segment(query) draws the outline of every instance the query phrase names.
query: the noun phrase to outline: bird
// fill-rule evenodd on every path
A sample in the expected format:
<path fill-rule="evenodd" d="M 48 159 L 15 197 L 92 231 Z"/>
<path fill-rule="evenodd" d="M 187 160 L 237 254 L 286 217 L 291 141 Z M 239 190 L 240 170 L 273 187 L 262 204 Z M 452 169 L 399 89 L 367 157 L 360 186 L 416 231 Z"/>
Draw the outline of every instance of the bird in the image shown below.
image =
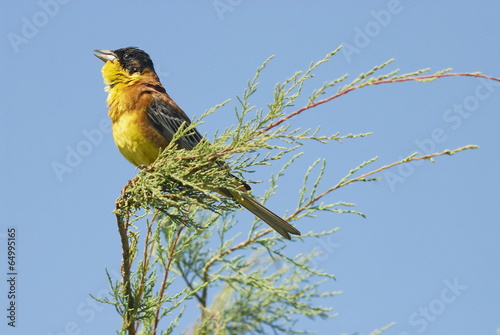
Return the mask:
<path fill-rule="evenodd" d="M 100 49 L 94 50 L 94 55 L 105 63 L 101 69 L 107 95 L 108 115 L 111 120 L 114 141 L 121 154 L 131 163 L 136 166 L 147 166 L 152 164 L 173 139 L 178 129 L 191 124 L 191 120 L 169 95 L 160 81 L 150 57 L 146 52 L 136 47 L 128 47 L 115 50 L 106 50 Z M 297 235 L 302 235 L 296 228 L 264 206 L 251 195 L 251 187 L 241 179 L 231 175 L 235 180 L 235 187 L 240 193 L 221 187 L 215 190 L 220 194 L 232 198 L 287 239 L 291 239 L 290 234 Z M 190 133 L 178 139 L 175 144 L 178 149 L 192 150 L 199 142 L 205 140 L 195 127 Z M 223 163 L 218 162 L 220 167 L 228 169 Z"/>

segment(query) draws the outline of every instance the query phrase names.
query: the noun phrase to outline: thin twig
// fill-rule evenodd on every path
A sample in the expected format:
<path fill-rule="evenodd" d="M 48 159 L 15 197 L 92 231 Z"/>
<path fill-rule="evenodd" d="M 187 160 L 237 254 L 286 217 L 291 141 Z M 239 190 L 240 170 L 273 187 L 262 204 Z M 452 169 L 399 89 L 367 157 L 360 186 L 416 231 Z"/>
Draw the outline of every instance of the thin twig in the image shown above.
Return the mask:
<path fill-rule="evenodd" d="M 135 303 L 134 301 L 130 279 L 132 262 L 130 251 L 130 246 L 128 237 L 129 217 L 129 210 L 125 203 L 124 197 L 119 197 L 116 202 L 116 213 L 117 223 L 121 241 L 122 249 L 122 263 L 121 270 L 123 279 L 122 286 L 125 292 L 125 296 L 127 300 L 127 306 L 123 318 L 124 328 L 128 330 L 128 335 L 135 335 L 136 331 L 134 325 L 134 321 L 133 312 Z M 126 212 L 125 219 L 121 214 L 123 206 Z"/>
<path fill-rule="evenodd" d="M 357 177 L 341 182 L 334 186 L 326 190 L 322 193 L 313 198 L 298 209 L 288 217 L 285 220 L 289 220 L 294 217 L 298 214 L 303 211 L 326 195 L 335 190 L 347 185 L 364 179 L 367 177 L 398 165 L 414 161 L 421 160 L 429 160 L 435 157 L 445 155 L 452 155 L 458 152 L 468 149 L 474 149 L 478 146 L 469 145 L 452 150 L 445 150 L 441 152 L 415 157 L 413 157 L 392 163 L 381 167 L 377 169 Z"/>
<path fill-rule="evenodd" d="M 183 271 L 182 267 L 178 261 L 177 266 L 177 268 L 181 276 L 188 287 L 191 291 L 195 291 L 195 288 L 189 280 L 189 278 L 187 278 L 187 274 Z M 195 298 L 201 303 L 202 303 L 201 298 L 198 294 L 199 293 L 194 293 Z"/>
<path fill-rule="evenodd" d="M 138 291 L 137 296 L 137 301 L 142 301 L 142 296 L 144 289 L 144 284 L 146 280 L 147 269 L 149 268 L 149 263 L 153 253 L 152 251 L 154 246 L 154 241 L 148 241 L 151 237 L 152 231 L 152 225 L 156 218 L 159 213 L 157 210 L 147 226 L 147 230 L 144 243 L 143 258 L 142 268 L 141 272 L 142 272 L 137 291 Z M 139 324 L 137 325 L 135 330 L 138 331 Z M 148 249 L 149 246 L 149 251 Z"/>
<path fill-rule="evenodd" d="M 364 82 L 359 84 L 340 91 L 333 95 L 327 98 L 318 101 L 314 103 L 303 107 L 291 113 L 272 123 L 263 129 L 258 132 L 266 132 L 275 127 L 295 116 L 309 109 L 313 108 L 337 98 L 350 92 L 366 86 L 377 85 L 381 84 L 402 82 L 409 81 L 420 81 L 441 78 L 445 77 L 460 76 L 476 77 L 488 79 L 498 81 L 500 81 L 500 78 L 496 78 L 488 76 L 478 73 L 445 73 L 441 74 L 438 74 L 422 76 L 408 77 L 403 78 L 391 79 L 375 80 L 369 83 Z"/>
<path fill-rule="evenodd" d="M 167 264 L 165 268 L 165 271 L 162 283 L 160 289 L 158 299 L 159 303 L 155 313 L 154 324 L 152 335 L 156 335 L 157 329 L 158 324 L 160 319 L 159 315 L 161 308 L 161 303 L 164 293 L 166 286 L 167 281 L 169 272 L 173 259 L 176 247 L 182 231 L 185 225 L 180 225 L 178 231 L 177 229 L 176 235 L 171 247 L 168 258 Z"/>

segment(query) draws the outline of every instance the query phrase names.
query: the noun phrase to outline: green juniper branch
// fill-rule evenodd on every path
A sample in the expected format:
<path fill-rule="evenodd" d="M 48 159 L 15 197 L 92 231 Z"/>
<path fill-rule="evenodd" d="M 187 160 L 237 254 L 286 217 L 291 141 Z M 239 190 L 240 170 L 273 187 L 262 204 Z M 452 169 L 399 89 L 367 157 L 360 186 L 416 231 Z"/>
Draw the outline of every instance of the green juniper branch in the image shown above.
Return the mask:
<path fill-rule="evenodd" d="M 248 83 L 235 108 L 236 125 L 219 132 L 212 141 L 203 141 L 191 151 L 175 149 L 174 140 L 188 134 L 207 117 L 228 104 L 229 99 L 209 110 L 191 124 L 180 129 L 169 147 L 165 149 L 155 163 L 142 169 L 123 189 L 115 210 L 122 247 L 122 281 L 115 281 L 107 274 L 111 286 L 110 297 L 96 300 L 114 305 L 123 320 L 120 334 L 171 334 L 179 329 L 185 310 L 200 309 L 200 315 L 184 333 L 189 334 L 265 334 L 270 332 L 288 334 L 307 334 L 296 321 L 298 315 L 321 319 L 335 317 L 331 307 L 318 306 L 321 299 L 340 293 L 321 289 L 324 281 L 334 280 L 334 276 L 317 268 L 313 262 L 319 251 L 291 256 L 286 247 L 303 239 L 320 238 L 333 234 L 337 228 L 326 231 L 309 232 L 286 243 L 255 219 L 245 235 L 235 233 L 237 203 L 209 190 L 222 187 L 239 192 L 225 170 L 214 162 L 223 160 L 235 175 L 251 170 L 256 166 L 281 163 L 282 167 L 272 178 L 261 200 L 265 201 L 275 193 L 280 180 L 288 169 L 303 158 L 301 148 L 311 141 L 326 144 L 365 137 L 372 133 L 323 135 L 321 128 L 309 129 L 293 128 L 291 121 L 298 115 L 356 90 L 374 85 L 411 81 L 423 82 L 453 76 L 468 76 L 499 80 L 476 73 L 452 73 L 448 69 L 428 75 L 429 68 L 402 75 L 397 70 L 379 74 L 393 59 L 374 67 L 338 89 L 333 95 L 328 92 L 348 79 L 348 74 L 327 82 L 311 92 L 304 107 L 295 109 L 295 105 L 304 94 L 305 85 L 318 69 L 338 52 L 339 48 L 309 66 L 305 72 L 299 71 L 275 86 L 272 102 L 260 109 L 250 101 L 257 90 L 259 77 L 273 57 L 267 59 Z M 321 212 L 364 215 L 346 201 L 328 202 L 327 196 L 335 190 L 357 182 L 369 182 L 379 180 L 376 174 L 399 165 L 419 160 L 428 160 L 478 147 L 470 145 L 421 156 L 414 154 L 395 162 L 361 174 L 376 162 L 377 157 L 357 165 L 334 185 L 324 185 L 323 177 L 327 166 L 325 160 L 315 160 L 305 172 L 296 208 L 286 217 L 286 221 L 294 221 L 299 225 L 302 218 L 315 216 Z M 263 306 L 273 309 L 270 314 Z"/>

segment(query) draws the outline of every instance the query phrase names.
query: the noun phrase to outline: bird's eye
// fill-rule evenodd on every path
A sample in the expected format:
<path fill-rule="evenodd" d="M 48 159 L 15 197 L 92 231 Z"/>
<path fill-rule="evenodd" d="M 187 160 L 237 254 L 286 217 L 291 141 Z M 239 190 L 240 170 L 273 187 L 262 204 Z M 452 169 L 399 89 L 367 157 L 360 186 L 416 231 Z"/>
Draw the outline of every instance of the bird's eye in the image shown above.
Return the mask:
<path fill-rule="evenodd" d="M 126 53 L 123 55 L 123 59 L 126 60 L 129 58 L 130 58 L 130 54 Z"/>

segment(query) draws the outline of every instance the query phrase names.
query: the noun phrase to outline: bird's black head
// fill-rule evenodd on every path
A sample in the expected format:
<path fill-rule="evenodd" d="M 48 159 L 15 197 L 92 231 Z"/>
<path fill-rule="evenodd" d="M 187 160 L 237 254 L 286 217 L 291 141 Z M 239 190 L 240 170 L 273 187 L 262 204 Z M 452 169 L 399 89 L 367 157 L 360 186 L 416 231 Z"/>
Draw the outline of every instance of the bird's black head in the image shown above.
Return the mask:
<path fill-rule="evenodd" d="M 127 47 L 111 51 L 109 50 L 94 50 L 100 54 L 96 54 L 96 56 L 105 62 L 110 61 L 118 61 L 123 69 L 124 69 L 130 74 L 138 73 L 142 73 L 144 69 L 148 69 L 154 72 L 154 68 L 153 63 L 150 57 L 147 53 L 142 50 L 135 47 Z"/>
<path fill-rule="evenodd" d="M 135 47 L 128 47 L 126 48 L 118 49 L 114 51 L 121 65 L 125 69 L 131 74 L 138 72 L 140 73 L 146 68 L 154 71 L 153 63 L 149 55 L 145 52 Z"/>

